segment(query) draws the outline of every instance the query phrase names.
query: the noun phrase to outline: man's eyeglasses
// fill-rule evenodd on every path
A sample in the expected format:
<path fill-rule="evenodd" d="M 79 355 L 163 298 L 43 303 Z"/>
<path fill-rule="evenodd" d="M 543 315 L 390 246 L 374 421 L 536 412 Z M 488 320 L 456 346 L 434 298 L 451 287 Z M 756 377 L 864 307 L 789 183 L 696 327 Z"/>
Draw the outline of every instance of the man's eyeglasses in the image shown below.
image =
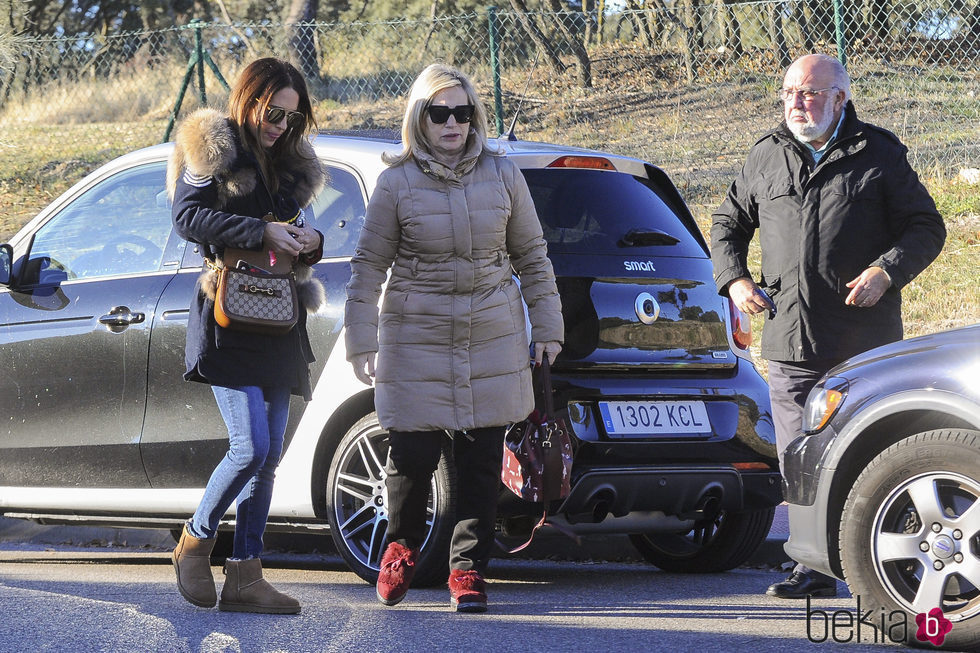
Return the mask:
<path fill-rule="evenodd" d="M 450 107 L 442 105 L 429 105 L 426 109 L 430 120 L 435 124 L 445 124 L 451 115 L 455 118 L 456 122 L 460 124 L 468 123 L 472 120 L 475 110 L 475 106 L 470 103 L 465 105 L 458 105 L 454 107 Z"/>
<path fill-rule="evenodd" d="M 784 102 L 793 101 L 797 95 L 801 95 L 805 102 L 811 102 L 824 93 L 833 90 L 839 90 L 837 86 L 820 89 L 799 89 L 781 88 L 778 93 L 779 98 Z"/>
<path fill-rule="evenodd" d="M 285 117 L 288 128 L 300 129 L 306 123 L 306 118 L 303 113 L 296 111 L 291 111 L 275 105 L 269 105 L 266 110 L 266 122 L 278 125 Z"/>

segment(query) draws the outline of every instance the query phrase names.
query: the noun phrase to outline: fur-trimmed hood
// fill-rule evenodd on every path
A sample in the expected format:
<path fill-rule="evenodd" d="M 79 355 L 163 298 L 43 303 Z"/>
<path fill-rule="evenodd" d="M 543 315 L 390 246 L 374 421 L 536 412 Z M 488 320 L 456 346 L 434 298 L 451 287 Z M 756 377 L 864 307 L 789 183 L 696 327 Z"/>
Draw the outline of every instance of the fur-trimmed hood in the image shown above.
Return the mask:
<path fill-rule="evenodd" d="M 175 147 L 168 164 L 167 177 L 167 195 L 173 200 L 177 179 L 185 169 L 196 177 L 214 177 L 218 182 L 219 209 L 224 208 L 230 198 L 244 196 L 255 190 L 258 181 L 255 163 L 250 161 L 241 144 L 235 125 L 222 113 L 212 108 L 203 108 L 195 111 L 182 121 L 176 132 Z M 278 171 L 280 185 L 303 207 L 308 206 L 325 184 L 324 171 L 309 141 L 302 139 L 300 145 L 302 156 L 288 162 L 285 166 L 280 162 Z"/>

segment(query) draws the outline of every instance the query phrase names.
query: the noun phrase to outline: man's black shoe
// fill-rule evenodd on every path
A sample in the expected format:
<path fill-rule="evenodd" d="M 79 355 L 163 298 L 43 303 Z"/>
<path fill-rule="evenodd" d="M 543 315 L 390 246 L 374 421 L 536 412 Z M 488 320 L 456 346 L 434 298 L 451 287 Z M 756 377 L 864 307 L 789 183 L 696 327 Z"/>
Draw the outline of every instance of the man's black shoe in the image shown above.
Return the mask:
<path fill-rule="evenodd" d="M 773 597 L 791 599 L 804 599 L 809 595 L 815 597 L 837 597 L 837 585 L 836 580 L 819 574 L 809 575 L 795 570 L 787 579 L 773 584 L 767 590 L 766 594 Z"/>

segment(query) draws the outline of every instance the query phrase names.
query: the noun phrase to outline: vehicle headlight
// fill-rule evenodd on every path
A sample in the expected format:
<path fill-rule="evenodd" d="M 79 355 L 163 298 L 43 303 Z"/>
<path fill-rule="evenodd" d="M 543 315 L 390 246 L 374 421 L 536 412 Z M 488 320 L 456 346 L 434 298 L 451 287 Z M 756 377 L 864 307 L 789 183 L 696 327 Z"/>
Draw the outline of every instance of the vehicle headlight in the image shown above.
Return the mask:
<path fill-rule="evenodd" d="M 831 377 L 826 379 L 811 390 L 804 408 L 802 429 L 806 433 L 814 433 L 822 430 L 837 411 L 846 396 L 848 385 L 846 380 L 838 377 Z"/>

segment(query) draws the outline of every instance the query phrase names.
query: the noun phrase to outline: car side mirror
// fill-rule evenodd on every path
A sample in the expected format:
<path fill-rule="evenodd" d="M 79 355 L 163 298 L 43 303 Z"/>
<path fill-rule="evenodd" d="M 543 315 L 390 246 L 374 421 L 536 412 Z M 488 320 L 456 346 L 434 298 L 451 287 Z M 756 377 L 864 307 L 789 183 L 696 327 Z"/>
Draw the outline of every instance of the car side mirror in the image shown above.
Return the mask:
<path fill-rule="evenodd" d="M 9 285 L 11 281 L 13 260 L 13 250 L 10 244 L 0 245 L 0 285 Z"/>

